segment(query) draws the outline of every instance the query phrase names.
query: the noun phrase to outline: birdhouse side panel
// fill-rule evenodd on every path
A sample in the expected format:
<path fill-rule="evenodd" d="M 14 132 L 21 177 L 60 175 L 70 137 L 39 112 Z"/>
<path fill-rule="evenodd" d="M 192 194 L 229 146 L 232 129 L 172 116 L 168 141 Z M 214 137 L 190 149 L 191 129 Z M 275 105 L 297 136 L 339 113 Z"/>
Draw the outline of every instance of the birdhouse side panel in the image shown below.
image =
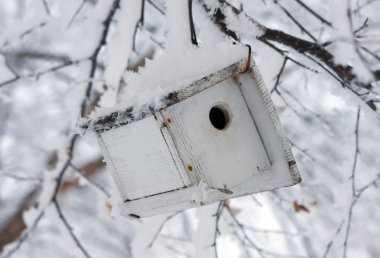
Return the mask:
<path fill-rule="evenodd" d="M 184 182 L 178 170 L 164 137 L 161 132 L 160 127 L 156 119 L 152 116 L 134 123 L 111 130 L 105 131 L 100 134 L 104 155 L 122 196 L 126 200 L 133 200 L 178 189 L 185 187 L 188 182 Z"/>
<path fill-rule="evenodd" d="M 273 183 L 278 187 L 291 185 L 299 183 L 301 179 L 291 150 L 289 142 L 285 134 L 269 93 L 266 87 L 263 83 L 257 67 L 254 65 L 251 70 L 252 71 L 240 75 L 238 79 L 240 84 L 240 88 L 252 116 L 255 121 L 259 121 L 261 122 L 256 124 L 257 128 L 263 142 L 273 165 L 272 169 L 270 170 Z"/>

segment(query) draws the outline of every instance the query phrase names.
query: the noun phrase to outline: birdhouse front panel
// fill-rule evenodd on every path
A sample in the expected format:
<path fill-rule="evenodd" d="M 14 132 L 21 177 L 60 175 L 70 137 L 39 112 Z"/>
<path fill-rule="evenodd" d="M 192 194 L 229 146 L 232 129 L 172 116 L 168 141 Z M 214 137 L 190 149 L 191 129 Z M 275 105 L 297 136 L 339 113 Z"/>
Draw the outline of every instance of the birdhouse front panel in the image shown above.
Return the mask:
<path fill-rule="evenodd" d="M 161 111 L 178 150 L 180 156 L 185 165 L 187 172 L 198 180 L 202 180 L 210 187 L 227 191 L 231 189 L 254 175 L 270 168 L 270 162 L 263 144 L 239 87 L 232 79 L 228 79 L 174 105 L 168 107 Z"/>
<path fill-rule="evenodd" d="M 87 122 L 82 128 L 97 131 L 99 142 L 109 169 L 124 201 L 120 206 L 122 215 L 137 218 L 181 210 L 235 197 L 297 184 L 301 181 L 289 143 L 283 131 L 269 94 L 253 61 L 242 60 L 207 76 L 164 96 L 159 104 L 146 103 L 138 108 L 130 107 Z M 247 63 L 252 65 L 248 70 Z"/>

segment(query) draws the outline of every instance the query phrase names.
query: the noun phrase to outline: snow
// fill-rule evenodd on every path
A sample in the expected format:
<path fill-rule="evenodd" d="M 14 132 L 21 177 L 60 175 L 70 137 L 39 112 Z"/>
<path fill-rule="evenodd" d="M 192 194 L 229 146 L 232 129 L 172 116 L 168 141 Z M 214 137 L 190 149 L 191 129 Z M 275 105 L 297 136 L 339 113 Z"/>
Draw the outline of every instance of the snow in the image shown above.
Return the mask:
<path fill-rule="evenodd" d="M 256 38 L 260 36 L 265 33 L 265 28 L 261 26 L 261 24 L 245 15 L 241 15 L 237 16 L 233 11 L 232 9 L 226 9 L 227 22 L 226 24 L 229 29 L 233 31 L 237 31 L 239 32 L 239 36 L 243 38 Z M 242 31 L 241 28 L 245 28 Z"/>
<path fill-rule="evenodd" d="M 340 45 L 334 49 L 334 61 L 339 64 L 347 65 L 351 65 L 358 76 L 360 80 L 366 81 L 370 81 L 374 78 L 368 67 L 365 66 L 355 50 L 356 46 L 355 39 L 353 35 L 353 31 L 355 28 L 350 29 L 350 22 L 348 17 L 347 12 L 349 6 L 348 2 L 342 1 L 334 1 L 335 6 L 334 4 L 333 8 L 334 12 L 333 21 L 336 27 L 336 32 L 334 40 L 341 41 Z"/>
<path fill-rule="evenodd" d="M 355 123 L 358 104 L 362 105 L 356 184 L 359 189 L 376 178 L 379 173 L 380 162 L 377 156 L 380 151 L 379 113 L 366 108 L 365 104 L 338 83 L 322 69 L 302 56 L 278 44 L 277 46 L 288 50 L 287 55 L 319 72 L 308 71 L 291 62 L 287 63 L 278 88 L 281 96 L 274 92 L 272 96 L 288 137 L 294 144 L 292 148 L 304 181 L 300 186 L 234 199 L 229 204 L 236 212 L 236 218 L 244 225 L 248 237 L 261 248 L 273 254 L 265 253 L 265 257 L 322 257 L 331 242 L 331 248 L 326 258 L 342 257 L 349 209 L 352 201 L 351 176 L 355 146 Z M 59 150 L 61 162 L 67 158 L 64 152 L 78 116 L 84 90 L 88 82 L 89 62 L 34 78 L 22 79 L 0 88 L 0 225 L 4 225 L 21 206 L 31 190 L 43 190 L 38 180 L 19 180 L 6 175 L 36 178 L 46 177 L 41 202 L 45 202 L 57 171 L 47 171 L 47 160 L 52 150 Z M 176 216 L 165 224 L 154 245 L 148 250 L 137 241 L 149 242 L 163 219 L 131 221 L 113 216 L 118 213 L 116 206 L 109 217 L 104 207 L 109 200 L 93 184 L 72 187 L 58 195 L 63 211 L 81 242 L 92 257 L 195 257 L 203 243 L 196 243 L 195 233 L 211 237 L 214 223 L 207 217 L 197 217 L 197 209 L 188 210 Z M 27 51 L 64 55 L 74 60 L 88 57 L 97 45 L 102 28 L 102 22 L 112 1 L 86 1 L 86 5 L 68 29 L 67 24 L 82 1 L 48 1 L 53 16 L 44 13 L 43 1 L 24 0 L 20 1 L 0 1 L 0 23 L 4 31 L 0 32 L 1 57 L 1 83 L 12 76 L 3 61 L 14 62 L 20 52 Z M 356 72 L 364 79 L 368 78 L 355 56 L 349 40 L 341 41 L 341 37 L 350 38 L 345 15 L 346 2 L 309 0 L 304 2 L 333 24 L 333 29 L 325 25 L 293 1 L 280 2 L 321 42 L 336 40 L 327 49 L 337 56 L 336 62 L 353 65 Z M 12 257 L 82 257 L 83 255 L 68 233 L 53 206 L 49 206 L 42 220 Z M 351 232 L 348 240 L 347 257 L 378 257 L 380 253 L 377 240 L 380 229 L 378 204 L 380 200 L 379 188 L 374 183 L 357 201 L 352 214 Z M 128 64 L 127 56 L 122 63 L 122 55 L 114 57 L 115 53 L 128 54 L 131 39 L 127 34 L 136 24 L 117 24 L 123 18 L 119 14 L 113 24 L 113 31 L 107 43 L 118 49 L 123 41 L 126 49 L 110 50 L 105 47 L 102 51 L 104 63 L 99 63 L 95 80 L 98 90 L 106 81 L 113 89 L 120 76 L 119 64 Z M 195 26 L 200 44 L 198 50 L 207 49 L 211 52 L 214 45 L 220 45 L 222 60 L 230 49 L 245 59 L 248 49 L 231 46 L 230 40 L 212 22 L 197 1 L 193 1 Z M 242 3 L 245 11 L 262 24 L 303 38 L 307 38 L 272 1 L 252 0 L 234 1 L 235 7 Z M 219 257 L 260 257 L 247 241 L 240 243 L 245 238 L 225 209 L 221 218 L 217 245 Z M 162 56 L 168 60 L 167 52 L 148 39 L 154 35 L 167 50 L 169 41 L 165 32 L 171 24 L 165 24 L 165 18 L 147 2 L 145 35 L 139 34 L 138 53 L 132 53 L 137 61 L 147 53 L 141 49 L 152 49 L 154 58 Z M 254 57 L 268 88 L 272 88 L 284 57 L 252 37 L 250 27 L 240 26 L 242 41 L 252 45 Z M 379 49 L 379 1 L 352 1 L 353 10 L 364 5 L 354 17 L 354 29 L 358 27 L 369 17 L 369 27 L 361 33 L 359 43 L 377 54 Z M 76 164 L 85 165 L 100 151 L 87 134 L 85 139 L 81 138 L 74 153 Z M 151 97 L 140 96 L 141 101 L 148 101 L 166 91 L 166 84 L 152 95 L 149 88 L 134 86 L 130 83 L 121 97 L 123 106 L 132 105 L 134 94 L 147 94 Z M 29 58 L 15 69 L 19 74 L 30 73 L 59 63 Z M 103 167 L 92 175 L 117 199 L 118 194 L 112 190 L 113 180 Z M 121 1 L 123 14 L 135 11 L 134 17 L 139 15 L 139 1 Z M 114 104 L 114 91 L 100 103 L 103 108 Z M 371 69 L 379 69 L 379 61 L 366 54 Z M 189 31 L 184 29 L 177 35 L 189 44 Z M 310 212 L 294 210 L 294 201 L 305 206 Z M 24 215 L 29 225 L 35 217 L 32 210 Z M 182 52 L 178 51 L 180 57 L 169 57 L 184 66 L 187 60 L 181 60 Z M 151 0 L 166 12 L 164 0 Z M 64 179 L 69 183 L 75 173 L 71 168 Z M 15 244 L 8 244 L 0 255 L 4 257 Z M 195 229 L 203 220 L 211 223 L 207 227 Z M 161 59 L 154 59 L 153 68 L 165 71 L 157 63 Z M 229 16 L 230 26 L 238 27 L 238 23 Z M 149 69 L 141 69 L 140 74 L 155 74 Z M 38 204 L 39 199 L 37 195 L 31 205 L 31 209 Z M 188 19 L 187 14 L 178 14 L 178 19 Z M 175 83 L 167 88 L 186 86 Z M 179 80 L 186 84 L 187 78 L 180 76 Z M 196 54 L 196 48 L 191 46 L 189 51 Z M 145 83 L 135 76 L 140 86 Z M 194 70 L 199 68 L 187 61 Z M 33 32 L 22 36 L 30 28 Z M 205 244 L 211 241 L 204 238 Z"/>
<path fill-rule="evenodd" d="M 115 18 L 117 21 L 114 30 L 114 34 L 109 40 L 109 44 L 107 49 L 106 58 L 108 64 L 104 72 L 104 80 L 110 89 L 103 96 L 99 104 L 100 106 L 109 107 L 115 104 L 117 94 L 120 80 L 127 66 L 126 58 L 131 54 L 132 44 L 132 40 L 129 40 L 133 37 L 134 27 L 130 24 L 136 24 L 140 17 L 140 11 L 138 11 L 141 6 L 137 1 L 125 2 L 127 1 L 121 1 L 120 11 Z"/>
<path fill-rule="evenodd" d="M 167 17 L 168 29 L 167 48 L 163 54 L 153 60 L 146 59 L 144 67 L 137 72 L 128 71 L 123 76 L 126 86 L 125 91 L 118 98 L 118 103 L 111 108 L 99 108 L 89 117 L 93 119 L 104 116 L 116 111 L 122 111 L 132 106 L 137 115 L 144 105 L 153 103 L 156 106 L 160 106 L 163 97 L 172 92 L 177 91 L 193 82 L 243 59 L 247 59 L 248 55 L 248 48 L 234 43 L 230 41 L 224 41 L 217 43 L 213 43 L 205 42 L 198 47 L 191 44 L 189 30 L 187 5 L 184 1 L 168 1 Z"/>
<path fill-rule="evenodd" d="M 235 45 L 231 42 L 222 42 L 214 45 L 205 44 L 199 47 L 192 46 L 188 49 L 177 48 L 166 52 L 158 58 L 154 60 L 146 60 L 146 65 L 136 73 L 132 72 L 128 72 L 123 76 L 127 86 L 123 96 L 119 97 L 119 103 L 111 108 L 103 108 L 97 109 L 95 113 L 90 115 L 92 119 L 106 115 L 116 111 L 122 111 L 132 106 L 135 107 L 134 111 L 138 114 L 143 105 L 152 103 L 156 106 L 160 106 L 163 97 L 171 92 L 180 90 L 193 82 L 243 59 L 246 59 L 248 55 L 248 48 L 239 45 Z"/>

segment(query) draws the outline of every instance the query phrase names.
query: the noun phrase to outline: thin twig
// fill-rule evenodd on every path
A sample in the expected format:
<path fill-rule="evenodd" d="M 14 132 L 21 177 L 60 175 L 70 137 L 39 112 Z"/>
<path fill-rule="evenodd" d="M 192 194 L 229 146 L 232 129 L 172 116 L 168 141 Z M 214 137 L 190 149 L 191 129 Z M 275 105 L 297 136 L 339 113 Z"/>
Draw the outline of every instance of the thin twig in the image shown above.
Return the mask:
<path fill-rule="evenodd" d="M 307 66 L 294 59 L 287 54 L 288 52 L 288 51 L 281 49 L 274 45 L 268 41 L 264 39 L 258 39 L 262 42 L 273 49 L 280 54 L 289 60 L 301 67 L 310 71 L 314 73 L 318 73 L 318 71 Z"/>
<path fill-rule="evenodd" d="M 79 241 L 78 237 L 74 234 L 73 229 L 73 228 L 69 223 L 67 219 L 64 215 L 56 197 L 56 195 L 53 199 L 53 203 L 61 220 L 68 231 L 71 237 L 74 241 L 85 257 L 90 258 L 92 258 L 91 257 L 88 252 L 84 247 L 82 243 Z"/>
<path fill-rule="evenodd" d="M 146 248 L 148 249 L 152 247 L 155 242 L 157 238 L 161 232 L 166 223 L 171 219 L 183 211 L 179 211 L 177 212 L 176 212 L 166 217 L 166 219 L 162 222 L 160 226 L 153 237 L 151 241 Z"/>
<path fill-rule="evenodd" d="M 286 8 L 279 4 L 277 0 L 275 0 L 274 3 L 278 5 L 281 9 L 296 25 L 301 31 L 302 32 L 306 34 L 315 42 L 317 42 L 317 39 L 301 24 Z"/>
<path fill-rule="evenodd" d="M 61 64 L 52 67 L 42 71 L 21 76 L 19 75 L 17 75 L 13 78 L 6 81 L 1 82 L 0 84 L 0 88 L 7 85 L 11 84 L 18 81 L 18 80 L 35 77 L 35 78 L 39 79 L 39 77 L 47 74 L 52 73 L 67 67 L 74 65 L 76 65 L 84 61 L 86 61 L 90 58 L 85 58 L 87 59 L 77 60 L 71 60 L 65 61 Z"/>
<path fill-rule="evenodd" d="M 369 0 L 365 3 L 364 3 L 356 8 L 354 11 L 354 13 L 357 13 L 362 9 L 369 6 L 371 4 L 377 1 L 378 0 Z"/>
<path fill-rule="evenodd" d="M 331 128 L 331 126 L 328 121 L 324 119 L 321 115 L 315 112 L 305 105 L 305 101 L 302 101 L 298 98 L 290 91 L 283 87 L 281 87 L 281 91 L 285 92 L 288 96 L 292 99 L 301 107 L 315 118 L 321 122 L 322 122 L 322 124 L 329 128 Z"/>
<path fill-rule="evenodd" d="M 70 21 L 67 27 L 68 28 L 70 28 L 75 19 L 80 12 L 83 8 L 85 4 L 88 0 L 83 0 L 79 7 L 78 8 L 75 12 Z"/>
<path fill-rule="evenodd" d="M 85 175 L 84 171 L 83 171 L 72 163 L 71 161 L 70 163 L 70 167 L 74 169 L 74 171 L 78 173 L 81 177 L 87 180 L 87 182 L 89 182 L 91 186 L 95 187 L 97 189 L 109 198 L 111 197 L 111 194 L 102 186 L 96 182 L 92 180 Z"/>
<path fill-rule="evenodd" d="M 367 48 L 363 46 L 359 46 L 363 51 L 370 55 L 378 61 L 380 61 L 380 56 L 371 51 Z"/>
<path fill-rule="evenodd" d="M 165 15 L 165 11 L 163 10 L 159 7 L 158 6 L 158 5 L 151 0 L 147 0 L 147 2 L 157 10 L 160 14 Z"/>
<path fill-rule="evenodd" d="M 220 232 L 219 231 L 219 221 L 222 214 L 223 210 L 225 206 L 224 205 L 224 201 L 220 201 L 216 211 L 214 215 L 213 215 L 215 218 L 215 230 L 213 244 L 212 243 L 211 247 L 214 247 L 215 254 L 215 258 L 218 258 L 217 246 L 216 241 L 217 243 L 217 236 Z"/>
<path fill-rule="evenodd" d="M 63 176 L 67 170 L 69 166 L 69 163 L 72 157 L 70 154 L 68 158 L 62 168 L 55 179 L 55 187 L 49 201 L 46 206 L 41 209 L 38 215 L 35 219 L 25 231 L 24 231 L 14 247 L 8 251 L 8 253 L 2 258 L 8 258 L 12 256 L 16 251 L 18 251 L 21 246 L 28 238 L 33 231 L 38 225 L 40 221 L 44 216 L 46 214 L 46 210 L 47 208 L 53 201 L 58 192 Z M 74 148 L 78 135 L 74 135 L 71 139 L 69 150 L 69 152 L 72 152 Z"/>
<path fill-rule="evenodd" d="M 47 0 L 42 0 L 43 2 L 44 7 L 47 14 L 50 16 L 50 9 L 48 5 Z"/>
<path fill-rule="evenodd" d="M 289 139 L 288 139 L 292 147 L 293 147 L 303 154 L 304 155 L 314 162 L 317 160 L 314 157 L 309 154 L 307 149 L 304 149 L 300 147 L 292 141 Z"/>
<path fill-rule="evenodd" d="M 340 233 L 342 229 L 344 224 L 344 220 L 343 220 L 338 227 L 334 235 L 327 245 L 326 248 L 325 252 L 324 253 L 323 258 L 327 258 L 328 255 L 333 244 L 335 239 Z"/>
<path fill-rule="evenodd" d="M 8 258 L 12 256 L 15 252 L 17 252 L 22 245 L 28 238 L 31 233 L 38 225 L 40 221 L 45 214 L 45 210 L 42 210 L 42 211 L 36 218 L 33 222 L 28 228 L 28 229 L 23 232 L 23 233 L 17 241 L 17 242 L 8 252 L 3 258 Z"/>
<path fill-rule="evenodd" d="M 120 6 L 120 0 L 114 0 L 106 18 L 103 23 L 103 30 L 101 34 L 99 42 L 97 46 L 90 57 L 91 65 L 89 76 L 90 81 L 89 82 L 86 89 L 85 94 L 85 100 L 81 107 L 81 116 L 83 117 L 91 110 L 86 110 L 90 105 L 87 103 L 92 101 L 90 99 L 93 86 L 93 80 L 96 72 L 96 68 L 98 63 L 99 54 L 102 48 L 107 44 L 106 40 L 111 26 L 112 21 L 117 10 Z"/>
<path fill-rule="evenodd" d="M 280 69 L 279 72 L 276 77 L 276 81 L 274 86 L 271 90 L 270 92 L 271 94 L 275 91 L 279 91 L 277 89 L 277 87 L 280 81 L 280 79 L 282 75 L 288 59 L 289 58 L 285 57 L 282 64 Z"/>
<path fill-rule="evenodd" d="M 255 249 L 261 258 L 265 258 L 265 256 L 263 252 L 263 249 L 256 245 L 247 234 L 245 230 L 243 225 L 239 222 L 231 210 L 229 206 L 226 206 L 226 208 L 232 219 L 238 227 L 243 236 L 244 236 L 244 240 L 247 240 L 250 245 Z"/>
<path fill-rule="evenodd" d="M 352 38 L 355 51 L 357 54 L 360 60 L 367 70 L 368 72 L 372 73 L 375 78 L 377 77 L 377 71 L 373 70 L 372 66 L 369 64 L 365 57 L 361 52 L 359 47 L 360 45 L 358 41 L 355 37 L 357 37 L 357 32 L 358 32 L 369 25 L 367 25 L 368 18 L 366 19 L 364 23 L 359 29 L 355 30 L 354 29 L 354 22 L 352 16 L 351 2 L 352 1 L 348 0 L 347 10 L 347 14 L 349 22 L 350 29 L 352 34 Z"/>
<path fill-rule="evenodd" d="M 366 18 L 363 24 L 357 29 L 353 31 L 354 35 L 355 35 L 364 29 L 368 27 L 368 18 Z"/>
<path fill-rule="evenodd" d="M 295 0 L 296 2 L 304 8 L 315 17 L 321 21 L 323 23 L 331 27 L 332 27 L 332 23 L 328 21 L 322 17 L 317 13 L 314 11 L 300 0 Z"/>
<path fill-rule="evenodd" d="M 353 200 L 349 208 L 345 238 L 343 246 L 343 258 L 346 258 L 347 252 L 347 248 L 349 237 L 351 227 L 352 215 L 352 211 L 357 200 L 356 195 L 356 190 L 355 179 L 358 156 L 359 152 L 360 154 L 359 145 L 359 132 L 360 112 L 360 105 L 358 108 L 356 121 L 355 132 L 355 149 L 354 160 L 352 170 L 351 178 L 352 196 Z"/>

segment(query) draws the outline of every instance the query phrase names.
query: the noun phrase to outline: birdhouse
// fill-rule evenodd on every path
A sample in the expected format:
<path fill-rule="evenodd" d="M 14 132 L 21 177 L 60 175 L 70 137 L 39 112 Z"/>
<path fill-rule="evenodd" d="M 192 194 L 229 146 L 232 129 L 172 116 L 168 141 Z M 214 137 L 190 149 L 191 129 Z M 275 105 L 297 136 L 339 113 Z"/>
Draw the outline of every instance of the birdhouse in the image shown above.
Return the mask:
<path fill-rule="evenodd" d="M 226 199 L 297 184 L 301 181 L 291 149 L 267 90 L 263 83 L 257 68 L 253 63 L 242 60 L 209 75 L 166 95 L 159 104 L 146 103 L 138 111 L 131 107 L 86 122 L 82 127 L 96 132 L 108 168 L 117 186 L 123 201 L 120 205 L 122 215 L 137 218 L 186 209 L 207 204 Z"/>

